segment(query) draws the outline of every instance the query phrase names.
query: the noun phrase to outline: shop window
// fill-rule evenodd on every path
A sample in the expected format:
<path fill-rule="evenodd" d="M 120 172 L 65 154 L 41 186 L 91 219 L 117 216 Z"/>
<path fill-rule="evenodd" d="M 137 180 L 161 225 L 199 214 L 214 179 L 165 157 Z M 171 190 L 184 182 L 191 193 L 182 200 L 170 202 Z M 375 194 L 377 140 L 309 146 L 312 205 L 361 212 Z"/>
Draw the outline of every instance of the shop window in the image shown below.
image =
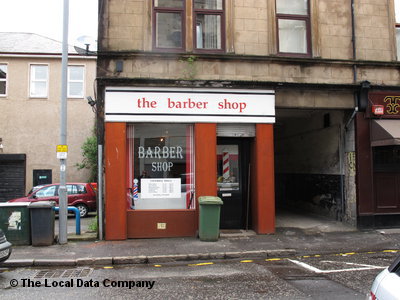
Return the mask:
<path fill-rule="evenodd" d="M 128 163 L 127 186 L 127 201 L 128 209 L 195 209 L 194 180 L 193 131 L 192 125 L 180 124 L 131 124 L 127 126 Z"/>
<path fill-rule="evenodd" d="M 0 64 L 0 96 L 5 96 L 7 93 L 7 65 L 5 64 Z"/>
<path fill-rule="evenodd" d="M 373 151 L 373 164 L 375 172 L 400 172 L 400 146 L 380 146 L 378 147 L 372 147 Z"/>
<path fill-rule="evenodd" d="M 83 98 L 84 96 L 84 66 L 69 66 L 68 69 L 68 98 Z"/>
<path fill-rule="evenodd" d="M 30 68 L 30 97 L 37 98 L 47 98 L 48 94 L 48 65 L 31 65 Z"/>
<path fill-rule="evenodd" d="M 283 0 L 276 0 L 276 18 L 277 26 L 278 48 L 278 53 L 282 55 L 286 55 L 311 56 L 311 42 L 309 6 L 308 0 L 295 0 L 291 1 Z"/>
<path fill-rule="evenodd" d="M 395 9 L 395 32 L 396 36 L 397 54 L 397 58 L 399 61 L 400 57 L 400 0 L 396 0 L 394 1 Z"/>
<path fill-rule="evenodd" d="M 183 50 L 184 48 L 184 24 L 185 0 L 154 0 L 153 21 L 154 32 L 153 35 L 153 44 L 156 49 Z"/>
<path fill-rule="evenodd" d="M 195 49 L 200 50 L 223 50 L 223 43 L 224 39 L 223 35 L 224 31 L 223 29 L 224 19 L 224 9 L 223 7 L 224 1 L 220 0 L 194 0 L 194 8 L 195 22 L 194 26 L 195 32 Z"/>

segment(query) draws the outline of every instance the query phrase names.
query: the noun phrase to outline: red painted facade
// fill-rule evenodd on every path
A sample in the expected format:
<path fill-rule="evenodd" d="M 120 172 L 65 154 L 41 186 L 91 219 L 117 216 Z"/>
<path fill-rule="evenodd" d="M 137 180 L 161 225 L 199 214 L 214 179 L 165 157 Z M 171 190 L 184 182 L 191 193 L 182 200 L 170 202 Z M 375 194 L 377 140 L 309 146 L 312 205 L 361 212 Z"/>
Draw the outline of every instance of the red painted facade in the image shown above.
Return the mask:
<path fill-rule="evenodd" d="M 399 143 L 400 131 L 392 128 L 400 128 L 400 93 L 391 91 L 373 91 L 368 93 L 368 105 L 366 111 L 357 113 L 356 118 L 356 145 L 357 203 L 358 226 L 362 228 L 370 228 L 398 226 L 400 213 L 400 191 L 399 187 L 400 173 L 398 168 L 399 154 Z M 374 135 L 374 126 L 378 127 L 378 131 L 384 136 L 383 140 L 379 140 L 379 136 Z M 381 108 L 377 112 L 376 108 L 377 106 Z"/>
<path fill-rule="evenodd" d="M 105 128 L 105 210 L 105 234 L 107 240 L 120 240 L 130 238 L 147 238 L 193 236 L 197 234 L 199 213 L 198 200 L 194 210 L 131 210 L 127 209 L 126 181 L 127 169 L 126 123 L 119 123 L 107 122 Z M 273 124 L 256 124 L 256 136 L 253 143 L 252 165 L 255 166 L 251 174 L 253 179 L 252 206 L 253 229 L 260 234 L 274 233 L 275 227 L 274 167 L 273 136 Z M 194 127 L 195 157 L 195 181 L 196 199 L 201 196 L 217 196 L 217 158 L 216 154 L 217 138 L 215 123 L 196 123 Z M 157 227 L 159 223 L 165 224 L 166 228 L 160 231 Z"/>

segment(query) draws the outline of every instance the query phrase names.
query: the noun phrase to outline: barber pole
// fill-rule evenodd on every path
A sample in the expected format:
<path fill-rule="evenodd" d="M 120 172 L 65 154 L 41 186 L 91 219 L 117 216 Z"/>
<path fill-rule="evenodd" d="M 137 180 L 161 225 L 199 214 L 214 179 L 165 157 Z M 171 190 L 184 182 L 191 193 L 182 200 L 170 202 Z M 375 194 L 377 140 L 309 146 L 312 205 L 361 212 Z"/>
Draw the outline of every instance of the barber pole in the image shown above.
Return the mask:
<path fill-rule="evenodd" d="M 229 153 L 227 152 L 223 152 L 223 177 L 225 180 L 229 178 L 230 174 L 229 159 Z"/>
<path fill-rule="evenodd" d="M 136 179 L 134 179 L 133 192 L 133 197 L 131 205 L 131 208 L 134 209 L 135 205 L 135 201 L 139 200 L 138 199 L 138 180 Z"/>

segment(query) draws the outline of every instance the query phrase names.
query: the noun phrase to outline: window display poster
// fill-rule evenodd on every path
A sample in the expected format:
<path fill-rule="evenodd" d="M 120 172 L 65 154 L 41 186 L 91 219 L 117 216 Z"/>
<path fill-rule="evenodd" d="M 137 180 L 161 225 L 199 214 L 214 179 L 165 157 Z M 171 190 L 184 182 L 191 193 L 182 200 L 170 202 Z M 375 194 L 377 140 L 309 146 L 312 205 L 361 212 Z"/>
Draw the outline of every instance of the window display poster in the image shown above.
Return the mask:
<path fill-rule="evenodd" d="M 140 183 L 141 185 L 141 198 L 181 198 L 181 178 L 142 178 Z"/>

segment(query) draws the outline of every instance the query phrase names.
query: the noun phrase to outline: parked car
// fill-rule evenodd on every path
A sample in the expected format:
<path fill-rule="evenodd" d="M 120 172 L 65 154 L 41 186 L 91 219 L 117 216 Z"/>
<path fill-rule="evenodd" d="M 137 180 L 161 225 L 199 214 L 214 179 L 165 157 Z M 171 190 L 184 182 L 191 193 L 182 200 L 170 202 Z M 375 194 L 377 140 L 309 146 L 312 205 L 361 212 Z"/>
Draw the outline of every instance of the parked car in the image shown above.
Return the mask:
<path fill-rule="evenodd" d="M 96 211 L 96 194 L 94 189 L 90 183 L 66 183 L 67 190 L 68 202 L 68 206 L 74 206 L 78 208 L 80 212 L 80 217 L 86 217 L 90 211 Z M 49 201 L 53 201 L 59 204 L 59 183 L 54 184 L 46 185 L 29 194 L 25 197 L 10 200 L 7 202 L 26 202 Z"/>
<path fill-rule="evenodd" d="M 378 274 L 373 283 L 371 289 L 368 299 L 375 300 L 391 300 L 400 299 L 400 256 L 398 256 L 396 260 L 387 268 L 382 271 L 382 272 Z"/>
<path fill-rule="evenodd" d="M 28 192 L 27 196 L 28 196 L 37 190 L 46 185 L 39 185 L 32 187 L 32 189 Z"/>
<path fill-rule="evenodd" d="M 6 260 L 10 257 L 12 251 L 11 248 L 12 247 L 11 243 L 7 241 L 6 237 L 3 231 L 0 228 L 0 262 L 2 262 Z"/>

